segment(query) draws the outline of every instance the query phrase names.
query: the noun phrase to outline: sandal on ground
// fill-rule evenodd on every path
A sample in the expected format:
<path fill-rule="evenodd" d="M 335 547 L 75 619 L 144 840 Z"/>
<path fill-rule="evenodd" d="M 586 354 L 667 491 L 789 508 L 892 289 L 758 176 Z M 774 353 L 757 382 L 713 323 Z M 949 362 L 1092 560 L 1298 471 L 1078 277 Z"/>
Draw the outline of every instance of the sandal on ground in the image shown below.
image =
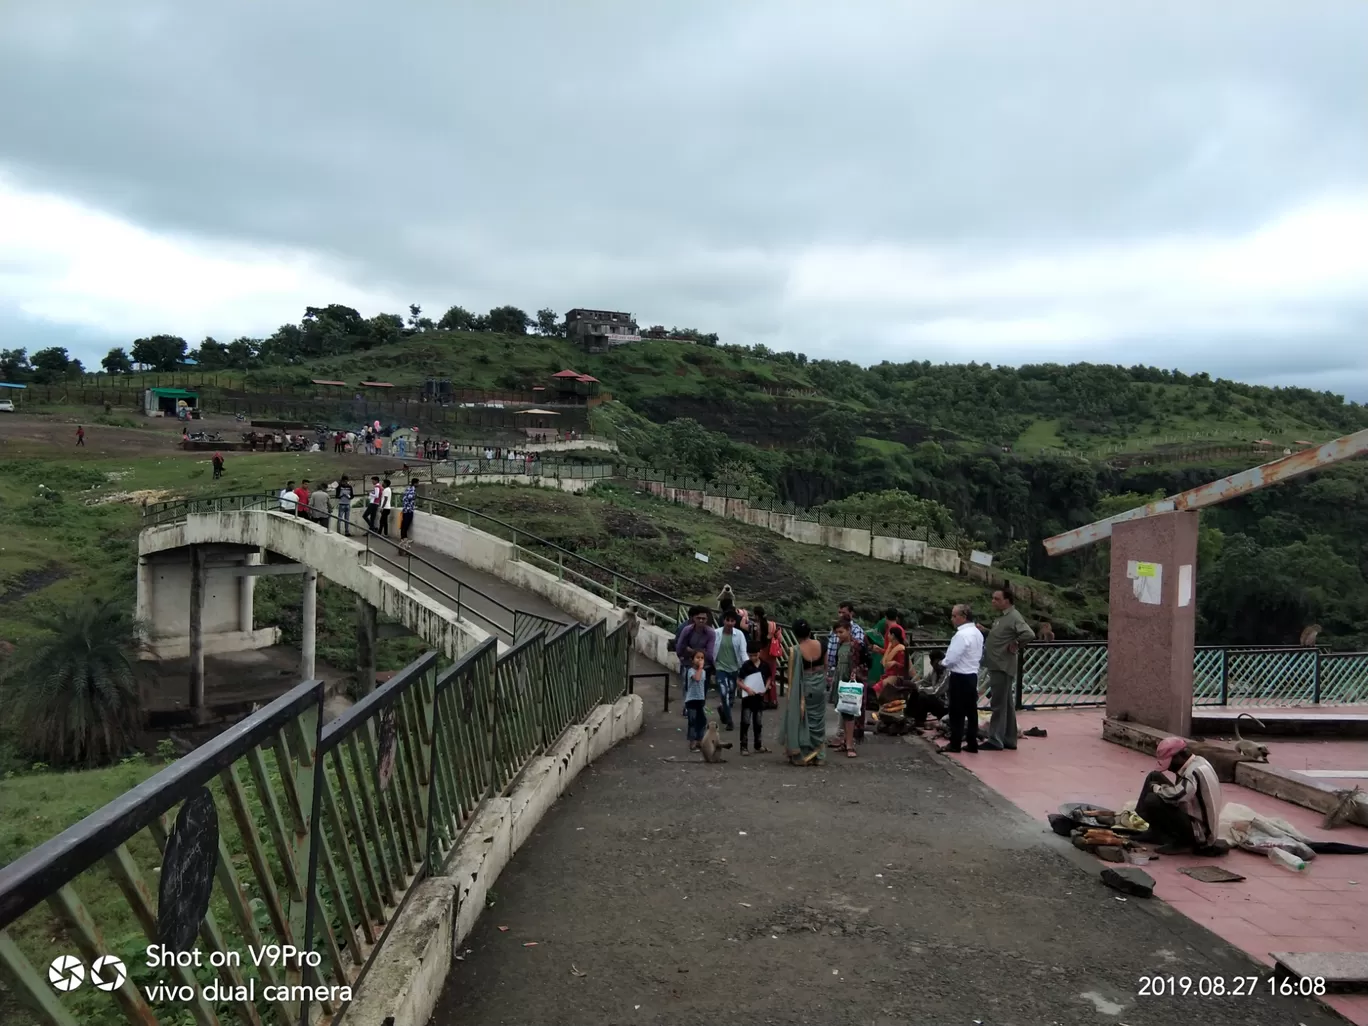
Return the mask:
<path fill-rule="evenodd" d="M 772 751 L 766 747 L 760 746 L 755 749 L 756 754 L 768 754 Z"/>
<path fill-rule="evenodd" d="M 848 758 L 857 758 L 858 754 L 855 750 L 851 749 L 846 750 L 846 754 Z"/>

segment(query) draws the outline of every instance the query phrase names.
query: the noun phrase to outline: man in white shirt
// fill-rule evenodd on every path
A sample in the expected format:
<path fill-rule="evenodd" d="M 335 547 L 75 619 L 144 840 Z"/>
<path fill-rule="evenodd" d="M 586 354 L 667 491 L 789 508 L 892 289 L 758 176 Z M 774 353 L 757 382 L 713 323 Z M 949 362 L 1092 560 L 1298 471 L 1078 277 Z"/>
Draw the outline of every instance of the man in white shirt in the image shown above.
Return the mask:
<path fill-rule="evenodd" d="M 983 635 L 973 622 L 972 609 L 966 604 L 957 604 L 952 609 L 951 620 L 955 633 L 947 649 L 943 664 L 948 676 L 948 700 L 949 744 L 939 750 L 951 753 L 978 753 L 978 680 L 984 645 Z"/>
<path fill-rule="evenodd" d="M 282 512 L 293 514 L 296 512 L 298 499 L 296 494 L 294 482 L 290 480 L 278 496 L 279 507 Z"/>
<path fill-rule="evenodd" d="M 383 536 L 387 536 L 392 505 L 392 491 L 390 479 L 385 477 L 381 490 L 378 514 L 379 518 L 378 533 Z"/>

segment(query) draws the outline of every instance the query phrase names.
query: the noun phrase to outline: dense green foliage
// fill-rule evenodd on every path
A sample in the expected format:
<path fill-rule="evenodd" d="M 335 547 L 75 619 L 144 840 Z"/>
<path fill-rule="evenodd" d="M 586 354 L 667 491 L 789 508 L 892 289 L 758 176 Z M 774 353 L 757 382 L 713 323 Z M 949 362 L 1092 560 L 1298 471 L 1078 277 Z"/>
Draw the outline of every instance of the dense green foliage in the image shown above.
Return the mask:
<path fill-rule="evenodd" d="M 28 756 L 51 765 L 69 764 L 102 765 L 115 760 L 129 748 L 139 724 L 138 692 L 130 656 L 137 643 L 138 631 L 125 603 L 87 598 L 39 619 L 40 636 L 24 645 L 6 666 L 5 683 L 6 700 L 13 703 L 17 738 Z"/>

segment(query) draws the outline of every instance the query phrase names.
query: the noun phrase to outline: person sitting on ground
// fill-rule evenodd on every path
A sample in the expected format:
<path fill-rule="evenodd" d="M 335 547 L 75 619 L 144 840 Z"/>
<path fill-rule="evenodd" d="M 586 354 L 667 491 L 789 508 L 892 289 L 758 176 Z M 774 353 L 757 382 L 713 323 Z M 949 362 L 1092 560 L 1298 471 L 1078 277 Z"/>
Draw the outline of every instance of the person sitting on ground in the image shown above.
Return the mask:
<path fill-rule="evenodd" d="M 948 674 L 944 666 L 945 650 L 936 650 L 931 655 L 931 666 L 929 675 L 918 682 L 918 688 L 914 700 L 913 717 L 914 727 L 919 730 L 924 728 L 928 713 L 941 722 L 945 720 L 948 707 L 946 700 Z"/>
<path fill-rule="evenodd" d="M 1157 843 L 1159 854 L 1179 854 L 1191 852 L 1204 856 L 1224 854 L 1225 849 L 1215 843 L 1223 801 L 1220 783 L 1215 770 L 1206 759 L 1191 752 L 1184 738 L 1168 737 L 1161 741 L 1156 750 L 1156 759 L 1159 769 L 1149 771 L 1136 804 L 1136 814 L 1148 823 L 1148 829 L 1136 838 L 1143 843 Z M 1170 781 L 1163 770 L 1172 771 L 1176 780 Z"/>

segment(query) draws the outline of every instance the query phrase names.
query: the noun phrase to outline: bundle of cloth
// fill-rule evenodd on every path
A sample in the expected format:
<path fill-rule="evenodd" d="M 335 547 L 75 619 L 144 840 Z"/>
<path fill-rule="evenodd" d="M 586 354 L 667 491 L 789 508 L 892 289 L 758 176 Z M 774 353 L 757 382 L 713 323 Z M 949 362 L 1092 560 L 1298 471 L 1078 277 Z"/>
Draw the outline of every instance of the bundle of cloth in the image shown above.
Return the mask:
<path fill-rule="evenodd" d="M 1264 854 L 1275 848 L 1283 850 L 1309 862 L 1316 857 L 1316 852 L 1310 843 L 1311 839 L 1286 820 L 1275 816 L 1265 816 L 1240 803 L 1226 803 L 1219 816 L 1218 837 L 1230 845 L 1247 851 Z"/>

